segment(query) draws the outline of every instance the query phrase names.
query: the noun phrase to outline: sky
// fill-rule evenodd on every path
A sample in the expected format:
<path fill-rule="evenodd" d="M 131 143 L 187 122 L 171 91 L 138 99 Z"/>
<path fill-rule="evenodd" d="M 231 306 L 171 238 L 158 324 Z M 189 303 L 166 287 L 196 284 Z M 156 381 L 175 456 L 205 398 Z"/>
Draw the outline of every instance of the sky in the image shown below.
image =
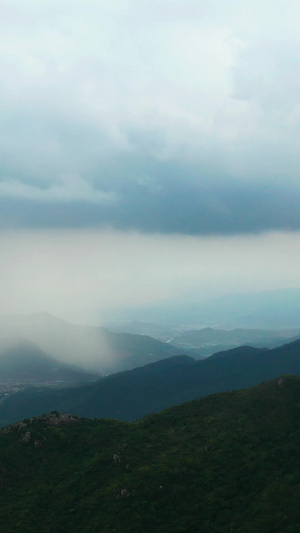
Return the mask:
<path fill-rule="evenodd" d="M 227 0 L 73 0 L 67 3 L 56 0 L 1 0 L 0 43 L 0 268 L 1 312 L 20 313 L 47 311 L 71 320 L 97 321 L 115 310 L 186 299 L 200 295 L 213 296 L 234 292 L 261 291 L 300 286 L 300 175 L 300 2 L 275 0 Z"/>

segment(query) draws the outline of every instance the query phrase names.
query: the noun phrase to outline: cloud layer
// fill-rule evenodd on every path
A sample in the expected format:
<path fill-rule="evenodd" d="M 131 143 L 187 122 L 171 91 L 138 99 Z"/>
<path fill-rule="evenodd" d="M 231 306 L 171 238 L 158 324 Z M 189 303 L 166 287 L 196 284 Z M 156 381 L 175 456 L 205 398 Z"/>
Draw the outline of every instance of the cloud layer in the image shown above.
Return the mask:
<path fill-rule="evenodd" d="M 0 227 L 5 228 L 66 228 L 111 227 L 137 230 L 149 233 L 218 234 L 253 233 L 269 230 L 296 230 L 300 228 L 299 134 L 300 102 L 300 67 L 299 5 L 275 0 L 237 2 L 232 0 L 221 6 L 220 2 L 159 0 L 123 0 L 62 3 L 57 1 L 3 0 L 2 6 L 0 99 L 3 103 L 0 120 L 1 167 L 0 172 Z"/>

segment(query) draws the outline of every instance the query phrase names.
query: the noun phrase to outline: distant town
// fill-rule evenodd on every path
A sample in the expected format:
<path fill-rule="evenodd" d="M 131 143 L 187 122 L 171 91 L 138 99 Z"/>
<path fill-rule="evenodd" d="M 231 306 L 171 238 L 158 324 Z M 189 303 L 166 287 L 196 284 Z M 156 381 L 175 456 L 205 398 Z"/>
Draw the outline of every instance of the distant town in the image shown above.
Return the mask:
<path fill-rule="evenodd" d="M 63 380 L 49 380 L 45 381 L 29 380 L 23 381 L 19 379 L 0 379 L 0 403 L 8 396 L 21 392 L 28 388 L 42 388 L 46 387 L 53 388 L 57 388 L 61 387 L 64 388 L 70 385 L 70 383 L 67 383 Z"/>

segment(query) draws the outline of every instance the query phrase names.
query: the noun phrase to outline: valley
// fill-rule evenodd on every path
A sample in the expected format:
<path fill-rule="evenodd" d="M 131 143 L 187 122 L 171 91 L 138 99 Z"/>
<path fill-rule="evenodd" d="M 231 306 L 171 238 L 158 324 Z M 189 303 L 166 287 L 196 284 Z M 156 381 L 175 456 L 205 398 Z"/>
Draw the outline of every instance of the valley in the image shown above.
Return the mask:
<path fill-rule="evenodd" d="M 195 358 L 193 352 L 189 350 L 185 351 L 143 335 L 105 332 L 107 344 L 106 349 L 114 351 L 114 365 L 119 371 L 101 375 L 64 363 L 60 363 L 28 341 L 4 353 L 0 359 L 0 371 L 4 377 L 17 379 L 21 387 L 18 391 L 12 388 L 4 393 L 0 406 L 0 425 L 4 425 L 54 410 L 91 418 L 111 418 L 127 421 L 132 421 L 147 415 L 206 395 L 253 386 L 283 374 L 300 374 L 300 340 L 284 343 L 286 339 L 283 335 L 279 341 L 279 333 L 273 342 L 271 332 L 235 330 L 228 332 L 206 328 L 193 333 L 199 335 L 206 342 L 208 337 L 219 338 L 222 346 L 224 342 L 224 337 L 237 338 L 237 331 L 242 339 L 245 333 L 259 340 L 262 336 L 277 347 L 269 348 L 265 347 L 245 346 L 222 350 L 205 358 Z M 77 330 L 75 325 L 67 325 L 71 331 Z M 138 361 L 139 365 L 135 366 L 133 361 Z M 156 352 L 148 351 L 155 348 Z M 100 355 L 100 362 L 104 360 Z M 278 342 L 283 344 L 276 346 Z"/>

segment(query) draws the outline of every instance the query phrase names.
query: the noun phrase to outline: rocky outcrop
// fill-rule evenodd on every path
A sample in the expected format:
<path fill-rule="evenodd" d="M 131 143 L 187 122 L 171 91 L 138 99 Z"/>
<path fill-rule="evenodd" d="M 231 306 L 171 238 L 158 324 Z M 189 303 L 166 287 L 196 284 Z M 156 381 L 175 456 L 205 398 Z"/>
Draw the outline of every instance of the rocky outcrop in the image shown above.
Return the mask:
<path fill-rule="evenodd" d="M 46 425 L 57 426 L 61 426 L 70 424 L 78 421 L 80 419 L 79 418 L 73 415 L 69 414 L 63 414 L 55 412 L 56 413 L 51 413 L 50 415 L 45 417 L 41 417 L 41 419 Z"/>
<path fill-rule="evenodd" d="M 31 432 L 29 431 L 27 431 L 24 436 L 23 435 L 19 442 L 26 443 L 30 442 L 31 438 Z"/>

